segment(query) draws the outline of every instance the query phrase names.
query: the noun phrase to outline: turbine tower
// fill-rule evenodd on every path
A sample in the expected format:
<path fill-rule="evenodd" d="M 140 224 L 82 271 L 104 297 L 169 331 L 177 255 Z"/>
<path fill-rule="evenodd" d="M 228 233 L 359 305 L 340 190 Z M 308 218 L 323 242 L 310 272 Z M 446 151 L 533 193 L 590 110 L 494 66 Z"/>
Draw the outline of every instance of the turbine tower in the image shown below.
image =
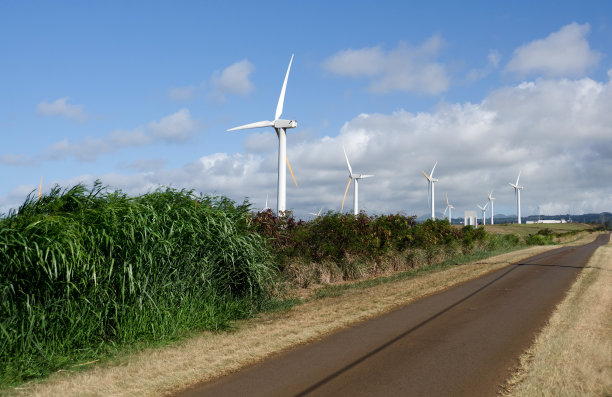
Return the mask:
<path fill-rule="evenodd" d="M 495 198 L 492 195 L 493 191 L 492 191 L 488 194 L 488 198 L 490 205 L 491 210 L 490 223 L 492 226 L 494 223 L 494 202 Z"/>
<path fill-rule="evenodd" d="M 283 110 L 284 100 L 288 78 L 293 58 L 292 54 L 281 91 L 276 110 L 274 121 L 265 120 L 229 129 L 226 131 L 231 131 L 256 128 L 269 127 L 274 127 L 279 140 L 278 161 L 277 207 L 277 214 L 280 216 L 286 209 L 286 163 L 297 187 L 297 183 L 286 155 L 286 130 L 297 127 L 297 120 L 290 120 L 280 119 Z"/>
<path fill-rule="evenodd" d="M 444 213 L 445 215 L 446 213 L 447 209 L 449 213 L 448 218 L 449 223 L 452 223 L 452 220 L 451 211 L 454 207 L 450 204 L 449 203 L 448 196 L 446 193 L 446 201 L 447 205 L 445 210 Z"/>
<path fill-rule="evenodd" d="M 423 175 L 427 178 L 428 182 L 428 195 L 429 197 L 429 192 L 431 192 L 431 200 L 430 204 L 431 210 L 431 219 L 435 221 L 435 208 L 434 204 L 435 194 L 435 186 L 434 184 L 439 180 L 435 178 L 433 178 L 433 174 L 436 166 L 437 166 L 437 161 L 431 171 L 430 175 L 427 175 L 423 170 Z"/>
<path fill-rule="evenodd" d="M 371 175 L 359 174 L 353 173 L 345 148 L 343 146 L 343 149 L 348 168 L 349 172 L 349 181 L 346 187 L 341 209 L 341 213 L 342 213 L 345 200 L 346 196 L 352 180 L 355 180 L 354 189 L 354 206 L 353 211 L 354 215 L 359 215 L 358 202 L 358 184 L 360 179 L 369 178 L 375 175 Z"/>
<path fill-rule="evenodd" d="M 477 207 L 481 210 L 482 214 L 483 225 L 487 224 L 486 223 L 486 209 L 488 205 L 488 203 L 487 203 L 483 206 L 477 205 Z"/>
<path fill-rule="evenodd" d="M 521 220 L 520 201 L 520 192 L 523 188 L 524 187 L 518 185 L 521 172 L 520 170 L 515 184 L 509 183 L 509 185 L 513 187 L 515 191 L 515 195 L 517 208 L 517 214 L 518 224 L 521 224 Z"/>

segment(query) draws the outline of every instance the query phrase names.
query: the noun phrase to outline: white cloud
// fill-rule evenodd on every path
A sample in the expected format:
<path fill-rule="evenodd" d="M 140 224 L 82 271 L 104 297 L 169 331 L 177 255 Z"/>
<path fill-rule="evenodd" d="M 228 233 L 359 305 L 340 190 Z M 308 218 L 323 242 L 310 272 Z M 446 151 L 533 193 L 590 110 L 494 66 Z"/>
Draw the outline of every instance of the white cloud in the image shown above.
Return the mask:
<path fill-rule="evenodd" d="M 507 183 L 516 181 L 517 171 L 521 170 L 523 214 L 609 211 L 612 207 L 612 162 L 612 83 L 583 78 L 574 80 L 563 79 L 537 80 L 500 88 L 478 103 L 443 104 L 428 112 L 413 113 L 402 110 L 389 114 L 362 114 L 345 123 L 336 137 L 296 140 L 289 133 L 287 153 L 299 184 L 298 189 L 287 179 L 287 204 L 301 217 L 320 208 L 339 210 L 347 180 L 347 171 L 341 147 L 345 144 L 354 172 L 377 175 L 360 183 L 360 207 L 371 213 L 405 212 L 410 215 L 427 213 L 427 186 L 421 170 L 429 171 L 437 160 L 436 209 L 442 213 L 445 193 L 455 207 L 454 216 L 461 216 L 464 210 L 477 210 L 476 204 L 484 205 L 488 191 L 494 190 L 496 213 L 514 214 L 514 195 Z M 277 140 L 273 133 L 265 132 L 257 137 L 273 147 L 270 151 L 246 138 L 246 154 L 218 153 L 207 155 L 173 170 L 153 165 L 134 174 L 111 173 L 99 176 L 103 182 L 132 194 L 150 190 L 160 185 L 191 188 L 201 192 L 226 195 L 239 202 L 248 197 L 261 209 L 268 193 L 270 206 L 275 207 L 277 168 Z M 352 189 L 347 198 L 346 210 L 352 208 Z M 87 183 L 97 179 L 91 176 Z"/>
<path fill-rule="evenodd" d="M 501 54 L 496 50 L 489 50 L 487 59 L 487 63 L 485 67 L 480 69 L 473 69 L 469 71 L 466 80 L 471 83 L 476 81 L 482 79 L 487 76 L 493 71 L 498 68 L 499 64 L 501 60 Z"/>
<path fill-rule="evenodd" d="M 83 112 L 84 106 L 82 105 L 72 105 L 67 103 L 70 99 L 70 97 L 65 97 L 55 100 L 52 104 L 44 101 L 37 105 L 37 113 L 42 116 L 62 116 L 77 121 L 82 122 L 86 120 L 88 116 Z"/>
<path fill-rule="evenodd" d="M 163 118 L 158 122 L 155 121 L 148 123 L 147 128 L 153 137 L 172 142 L 184 142 L 190 138 L 193 132 L 197 129 L 198 125 L 197 121 L 193 120 L 188 109 L 184 108 L 175 113 Z"/>
<path fill-rule="evenodd" d="M 590 29 L 589 23 L 581 25 L 574 22 L 562 27 L 559 31 L 552 33 L 544 39 L 539 39 L 523 45 L 515 50 L 512 58 L 506 66 L 506 70 L 522 76 L 533 75 L 541 75 L 549 77 L 563 76 L 572 77 L 581 77 L 591 68 L 597 65 L 601 57 L 599 53 L 591 49 L 586 37 Z"/>
<path fill-rule="evenodd" d="M 386 52 L 379 47 L 364 48 L 355 50 L 351 49 L 341 51 L 323 62 L 323 68 L 337 75 L 355 77 L 367 77 L 371 78 L 369 90 L 374 93 L 383 94 L 396 91 L 421 93 L 434 95 L 446 91 L 451 83 L 444 66 L 436 60 L 443 42 L 439 36 L 433 36 L 425 41 L 421 46 L 414 48 L 403 42 L 399 43 L 396 49 Z"/>
<path fill-rule="evenodd" d="M 169 97 L 173 100 L 178 101 L 187 101 L 193 99 L 196 89 L 195 85 L 190 85 L 188 86 L 171 88 L 168 93 Z"/>
<path fill-rule="evenodd" d="M 115 130 L 101 137 L 88 136 L 78 141 L 73 141 L 66 139 L 57 142 L 43 149 L 36 158 L 46 160 L 58 160 L 63 158 L 72 157 L 82 162 L 91 162 L 96 160 L 100 155 L 113 153 L 122 148 L 144 146 L 160 140 L 168 142 L 182 143 L 188 141 L 199 127 L 199 122 L 191 117 L 189 110 L 185 108 L 167 116 L 158 121 L 149 122 L 145 127 L 138 127 L 132 130 Z M 12 165 L 23 165 L 28 159 L 18 155 L 5 154 L 0 157 L 0 163 Z"/>
<path fill-rule="evenodd" d="M 222 102 L 226 100 L 227 95 L 233 94 L 241 96 L 246 96 L 252 92 L 254 88 L 253 84 L 249 79 L 250 74 L 254 71 L 254 67 L 252 63 L 245 59 L 229 66 L 222 71 L 216 71 L 211 78 L 210 84 L 212 88 L 211 97 L 214 101 Z"/>

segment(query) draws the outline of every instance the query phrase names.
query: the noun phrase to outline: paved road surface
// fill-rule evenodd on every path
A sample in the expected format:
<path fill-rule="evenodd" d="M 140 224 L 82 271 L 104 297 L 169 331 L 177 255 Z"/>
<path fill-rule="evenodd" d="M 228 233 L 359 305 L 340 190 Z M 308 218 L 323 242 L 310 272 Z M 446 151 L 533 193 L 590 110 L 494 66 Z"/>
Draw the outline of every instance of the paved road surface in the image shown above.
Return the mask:
<path fill-rule="evenodd" d="M 441 293 L 425 298 L 384 315 L 348 328 L 315 343 L 299 347 L 267 361 L 209 383 L 200 384 L 181 393 L 182 397 L 205 396 L 494 396 L 500 384 L 504 382 L 524 350 L 529 347 L 538 331 L 546 322 L 596 248 L 608 242 L 610 235 L 600 235 L 594 243 L 578 247 L 564 247 L 538 255 Z"/>

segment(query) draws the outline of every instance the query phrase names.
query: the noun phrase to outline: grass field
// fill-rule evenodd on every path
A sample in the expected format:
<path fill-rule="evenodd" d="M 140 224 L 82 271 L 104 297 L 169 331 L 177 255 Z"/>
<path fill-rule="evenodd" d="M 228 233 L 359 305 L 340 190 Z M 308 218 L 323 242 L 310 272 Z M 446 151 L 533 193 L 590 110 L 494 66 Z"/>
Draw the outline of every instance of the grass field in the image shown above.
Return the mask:
<path fill-rule="evenodd" d="M 151 349 L 123 356 L 111 362 L 92 364 L 88 371 L 82 371 L 80 367 L 57 373 L 44 381 L 27 384 L 13 390 L 14 394 L 46 397 L 55 395 L 72 396 L 88 395 L 95 396 L 117 395 L 134 396 L 146 396 L 165 395 L 200 381 L 209 380 L 240 369 L 297 345 L 310 342 L 351 324 L 379 315 L 396 307 L 506 266 L 510 263 L 556 248 L 552 246 L 534 246 L 522 250 L 472 262 L 463 266 L 444 267 L 440 270 L 417 272 L 375 282 L 348 283 L 323 292 L 288 311 L 260 314 L 257 318 L 238 322 L 235 331 L 221 333 L 205 332 L 188 339 L 163 348 Z M 590 234 L 571 244 L 582 244 L 592 241 L 596 234 Z"/>
<path fill-rule="evenodd" d="M 575 232 L 592 229 L 593 225 L 581 223 L 567 223 L 563 224 L 511 224 L 489 225 L 485 225 L 485 230 L 492 233 L 513 234 L 524 237 L 530 234 L 534 234 L 544 229 L 549 229 L 554 233 L 560 233 Z"/>

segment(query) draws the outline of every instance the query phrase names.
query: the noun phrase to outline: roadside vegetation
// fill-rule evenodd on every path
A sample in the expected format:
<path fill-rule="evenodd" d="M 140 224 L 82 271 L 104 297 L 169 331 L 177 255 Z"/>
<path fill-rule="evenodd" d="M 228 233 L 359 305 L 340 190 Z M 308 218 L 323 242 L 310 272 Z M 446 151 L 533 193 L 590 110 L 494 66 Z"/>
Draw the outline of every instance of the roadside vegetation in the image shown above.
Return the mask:
<path fill-rule="evenodd" d="M 0 388 L 23 382 L 78 363 L 97 361 L 135 344 L 162 343 L 175 340 L 195 330 L 219 330 L 229 328 L 233 320 L 250 317 L 263 310 L 289 307 L 298 301 L 286 291 L 339 282 L 366 280 L 352 285 L 363 288 L 449 267 L 462 262 L 509 251 L 528 244 L 551 244 L 567 231 L 535 230 L 530 234 L 519 236 L 513 233 L 487 232 L 485 228 L 454 227 L 445 220 L 416 223 L 414 217 L 401 215 L 355 216 L 330 212 L 309 222 L 297 220 L 290 214 L 280 218 L 270 211 L 251 213 L 248 203 L 237 204 L 226 198 L 197 195 L 187 190 L 164 189 L 131 198 L 120 191 L 110 191 L 97 182 L 91 189 L 81 185 L 63 189 L 57 186 L 39 200 L 30 195 L 18 210 L 0 218 Z M 314 299 L 342 294 L 343 286 L 319 288 Z"/>
<path fill-rule="evenodd" d="M 194 329 L 223 329 L 232 320 L 252 315 L 267 299 L 272 279 L 270 256 L 263 239 L 247 225 L 250 214 L 246 205 L 238 206 L 225 198 L 195 196 L 191 191 L 167 189 L 132 198 L 120 192 L 109 192 L 98 183 L 89 189 L 81 185 L 66 189 L 55 188 L 39 200 L 29 197 L 19 209 L 0 220 L 0 381 L 2 385 L 17 383 L 29 378 L 41 376 L 70 364 L 95 359 L 120 346 L 143 340 L 168 340 Z"/>

